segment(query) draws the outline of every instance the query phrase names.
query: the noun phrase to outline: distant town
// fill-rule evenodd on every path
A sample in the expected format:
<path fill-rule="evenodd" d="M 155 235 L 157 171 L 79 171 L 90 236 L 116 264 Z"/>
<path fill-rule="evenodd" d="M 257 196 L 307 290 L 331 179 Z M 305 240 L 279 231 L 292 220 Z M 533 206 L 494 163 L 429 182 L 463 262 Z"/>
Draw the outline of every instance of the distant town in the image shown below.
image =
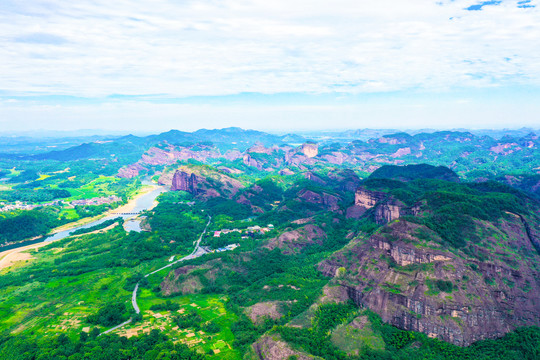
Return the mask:
<path fill-rule="evenodd" d="M 223 235 L 235 232 L 242 234 L 245 234 L 241 237 L 243 238 L 247 238 L 249 234 L 250 235 L 259 234 L 264 234 L 274 229 L 274 225 L 270 224 L 269 224 L 265 227 L 261 227 L 257 225 L 255 226 L 249 227 L 246 229 L 224 229 L 216 231 L 214 231 L 213 236 L 215 237 L 219 237 Z"/>
<path fill-rule="evenodd" d="M 56 200 L 51 202 L 35 204 L 29 204 L 25 202 L 17 201 L 13 203 L 4 203 L 0 202 L 0 212 L 14 211 L 17 210 L 31 210 L 37 208 L 49 206 L 63 206 L 61 205 L 70 206 L 94 206 L 113 203 L 123 201 L 120 197 L 113 195 L 112 196 L 87 199 L 84 199 L 69 201 Z"/>

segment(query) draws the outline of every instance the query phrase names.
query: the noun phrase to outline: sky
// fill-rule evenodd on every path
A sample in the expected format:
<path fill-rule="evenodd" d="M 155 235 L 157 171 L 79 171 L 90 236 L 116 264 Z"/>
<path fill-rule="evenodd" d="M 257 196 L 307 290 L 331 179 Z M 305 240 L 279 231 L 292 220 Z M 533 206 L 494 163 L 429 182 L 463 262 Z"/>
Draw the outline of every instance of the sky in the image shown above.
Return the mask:
<path fill-rule="evenodd" d="M 244 0 L 170 0 L 76 0 L 1 0 L 0 9 L 0 131 L 99 129 L 150 132 L 235 126 L 265 130 L 355 129 L 362 128 L 499 128 L 540 127 L 540 0 L 509 0 L 493 1 L 471 0 L 332 0 Z"/>

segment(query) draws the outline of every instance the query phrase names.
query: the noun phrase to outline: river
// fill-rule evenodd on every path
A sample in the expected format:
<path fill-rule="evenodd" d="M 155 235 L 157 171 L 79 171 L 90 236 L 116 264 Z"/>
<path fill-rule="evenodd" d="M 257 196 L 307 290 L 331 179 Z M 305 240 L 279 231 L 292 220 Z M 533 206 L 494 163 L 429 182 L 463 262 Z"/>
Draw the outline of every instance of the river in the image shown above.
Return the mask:
<path fill-rule="evenodd" d="M 125 205 L 117 209 L 110 211 L 109 215 L 87 224 L 75 227 L 38 239 L 24 242 L 3 247 L 0 247 L 0 252 L 43 242 L 50 242 L 63 239 L 69 236 L 76 230 L 89 228 L 100 224 L 108 220 L 121 217 L 125 220 L 124 228 L 128 231 L 141 231 L 140 224 L 140 219 L 135 219 L 136 215 L 133 214 L 153 208 L 156 203 L 156 198 L 162 193 L 168 190 L 165 186 L 160 186 L 151 191 L 141 195 L 130 201 Z M 143 181 L 143 185 L 156 185 L 147 181 Z"/>

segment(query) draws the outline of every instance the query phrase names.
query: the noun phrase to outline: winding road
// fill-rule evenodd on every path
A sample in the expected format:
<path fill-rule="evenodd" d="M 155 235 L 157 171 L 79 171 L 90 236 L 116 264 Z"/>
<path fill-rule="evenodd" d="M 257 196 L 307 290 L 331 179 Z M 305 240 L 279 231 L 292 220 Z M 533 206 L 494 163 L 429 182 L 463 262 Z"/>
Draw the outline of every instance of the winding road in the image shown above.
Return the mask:
<path fill-rule="evenodd" d="M 210 215 L 208 215 L 209 219 L 203 231 L 199 237 L 197 241 L 194 249 L 192 253 L 163 267 L 149 273 L 144 276 L 145 278 L 160 271 L 168 268 L 180 262 L 193 259 L 201 256 L 207 253 L 205 250 L 200 247 L 200 243 L 204 235 L 207 231 L 207 229 L 212 219 Z M 137 283 L 133 291 L 132 296 L 132 304 L 136 314 L 140 314 L 140 309 L 137 303 L 137 294 L 139 286 L 139 283 Z M 112 328 L 100 333 L 100 335 L 106 334 L 124 326 L 132 322 L 134 318 L 130 318 L 130 319 Z"/>

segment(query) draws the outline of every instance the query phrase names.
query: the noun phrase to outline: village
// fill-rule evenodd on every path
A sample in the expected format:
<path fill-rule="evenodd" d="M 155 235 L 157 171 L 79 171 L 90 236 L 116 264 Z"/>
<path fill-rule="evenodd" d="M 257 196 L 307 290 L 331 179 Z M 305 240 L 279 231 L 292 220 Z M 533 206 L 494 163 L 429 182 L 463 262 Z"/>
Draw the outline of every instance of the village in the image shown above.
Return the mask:
<path fill-rule="evenodd" d="M 0 212 L 3 212 L 19 210 L 31 210 L 42 207 L 53 206 L 66 206 L 70 207 L 81 206 L 94 206 L 114 203 L 123 201 L 120 197 L 114 195 L 106 197 L 101 197 L 68 201 L 57 200 L 50 202 L 34 204 L 29 204 L 24 202 L 18 201 L 12 203 L 0 202 Z"/>
<path fill-rule="evenodd" d="M 245 229 L 237 229 L 239 228 L 231 229 L 225 229 L 214 231 L 213 236 L 215 237 L 219 237 L 222 235 L 233 233 L 238 233 L 242 234 L 242 239 L 247 239 L 247 238 L 256 234 L 264 234 L 274 229 L 274 225 L 269 224 L 265 227 L 261 227 L 257 225 L 249 227 Z"/>

